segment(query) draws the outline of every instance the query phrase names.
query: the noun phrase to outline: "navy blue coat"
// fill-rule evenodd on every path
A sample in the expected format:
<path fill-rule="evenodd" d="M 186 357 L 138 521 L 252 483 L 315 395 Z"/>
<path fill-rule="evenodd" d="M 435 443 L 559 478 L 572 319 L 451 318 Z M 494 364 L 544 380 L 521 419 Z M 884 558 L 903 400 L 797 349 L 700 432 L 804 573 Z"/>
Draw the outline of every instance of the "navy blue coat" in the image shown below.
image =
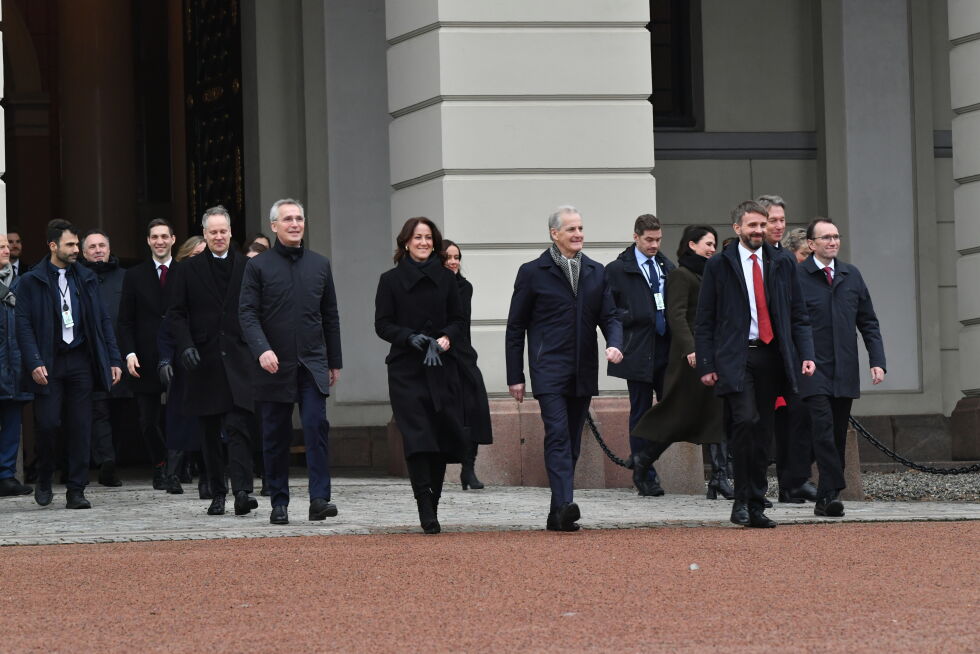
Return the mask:
<path fill-rule="evenodd" d="M 623 332 L 606 278 L 603 266 L 583 254 L 578 285 L 578 295 L 574 294 L 566 276 L 546 250 L 537 259 L 522 265 L 517 274 L 509 312 L 505 338 L 507 385 L 525 383 L 524 364 L 525 333 L 527 337 L 532 390 L 535 396 L 550 393 L 580 397 L 595 396 L 598 392 L 598 353 L 596 326 L 602 330 L 608 346 L 622 349 Z"/>
<path fill-rule="evenodd" d="M 56 329 L 60 330 L 61 324 L 51 286 L 57 283 L 56 278 L 48 275 L 48 265 L 43 261 L 27 273 L 17 278 L 16 291 L 17 300 L 16 309 L 17 337 L 22 356 L 22 371 L 25 381 L 24 389 L 37 394 L 48 394 L 49 386 L 36 385 L 31 376 L 32 371 L 40 366 L 51 366 L 53 359 Z M 109 391 L 112 387 L 111 367 L 123 367 L 117 346 L 111 318 L 100 297 L 99 282 L 95 274 L 83 266 L 72 263 L 67 274 L 75 276 L 78 293 L 72 300 L 79 303 L 86 345 L 92 359 L 94 371 L 94 388 Z"/>
<path fill-rule="evenodd" d="M 694 331 L 698 375 L 702 376 L 714 372 L 719 376 L 714 390 L 718 396 L 738 392 L 743 389 L 748 357 L 748 337 L 751 320 L 748 292 L 739 258 L 738 241 L 734 241 L 719 254 L 707 260 L 703 277 Z M 814 360 L 812 334 L 795 261 L 766 243 L 762 245 L 763 269 L 766 300 L 774 333 L 784 365 L 787 383 L 792 392 L 797 392 L 802 360 Z"/>
<path fill-rule="evenodd" d="M 655 346 L 658 339 L 670 341 L 670 331 L 659 337 L 656 332 L 656 305 L 651 288 L 637 262 L 634 245 L 630 245 L 618 258 L 606 266 L 606 276 L 624 333 L 623 361 L 617 364 L 607 363 L 607 375 L 634 381 L 653 383 Z M 658 252 L 654 260 L 665 278 L 676 267 L 662 252 Z M 666 310 L 663 317 L 666 323 Z"/>
<path fill-rule="evenodd" d="M 120 267 L 118 259 L 111 255 L 107 262 L 90 262 L 79 259 L 79 262 L 94 273 L 99 281 L 100 296 L 112 322 L 118 345 L 119 339 L 118 316 L 126 270 Z M 129 374 L 123 365 L 121 381 L 113 387 L 111 392 L 107 394 L 98 390 L 92 398 L 97 400 L 109 398 L 115 399 L 132 397 Z"/>
<path fill-rule="evenodd" d="M 802 288 L 811 322 L 814 342 L 816 371 L 812 377 L 802 377 L 800 391 L 801 396 L 821 395 L 852 398 L 860 398 L 860 377 L 857 338 L 857 331 L 861 333 L 868 353 L 870 367 L 886 367 L 884 350 L 878 322 L 866 284 L 858 268 L 836 259 L 833 286 L 827 283 L 825 274 L 812 255 L 799 265 Z"/>
<path fill-rule="evenodd" d="M 24 390 L 21 355 L 16 336 L 15 308 L 0 302 L 0 401 L 29 401 L 34 397 Z M 17 278 L 15 278 L 12 287 L 17 287 Z"/>

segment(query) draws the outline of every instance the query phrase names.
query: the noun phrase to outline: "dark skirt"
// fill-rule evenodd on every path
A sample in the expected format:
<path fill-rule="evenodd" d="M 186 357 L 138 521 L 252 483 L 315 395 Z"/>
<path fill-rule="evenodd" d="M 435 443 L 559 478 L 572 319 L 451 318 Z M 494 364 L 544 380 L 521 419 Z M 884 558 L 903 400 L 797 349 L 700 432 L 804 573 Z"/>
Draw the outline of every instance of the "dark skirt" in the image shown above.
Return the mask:
<path fill-rule="evenodd" d="M 481 372 L 475 363 L 464 362 L 461 357 L 459 365 L 460 391 L 462 395 L 463 415 L 463 421 L 466 439 L 471 442 L 479 444 L 492 444 L 493 440 L 490 411 L 487 392 Z"/>

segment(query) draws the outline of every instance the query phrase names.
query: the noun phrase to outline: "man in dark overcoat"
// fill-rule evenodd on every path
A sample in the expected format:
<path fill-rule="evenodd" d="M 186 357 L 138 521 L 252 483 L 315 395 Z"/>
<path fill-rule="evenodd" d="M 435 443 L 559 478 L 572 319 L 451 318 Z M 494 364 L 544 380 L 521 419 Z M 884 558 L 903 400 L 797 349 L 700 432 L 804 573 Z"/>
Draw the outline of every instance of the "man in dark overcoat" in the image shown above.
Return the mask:
<path fill-rule="evenodd" d="M 116 449 L 114 444 L 112 427 L 113 417 L 118 417 L 133 397 L 125 374 L 123 379 L 108 392 L 93 391 L 93 414 L 91 463 L 99 468 L 98 481 L 102 486 L 117 487 L 123 485 L 116 472 Z M 118 334 L 118 317 L 125 271 L 119 264 L 118 258 L 112 255 L 109 236 L 100 229 L 88 230 L 82 240 L 81 249 L 82 258 L 80 262 L 95 274 L 99 282 L 100 297 Z"/>
<path fill-rule="evenodd" d="M 852 401 L 860 396 L 859 365 L 856 331 L 861 333 L 869 356 L 871 380 L 875 386 L 884 380 L 886 362 L 879 325 L 868 289 L 859 270 L 854 266 L 838 259 L 841 240 L 837 226 L 829 218 L 816 218 L 807 228 L 807 242 L 813 253 L 799 265 L 802 288 L 811 322 L 817 368 L 813 376 L 801 379 L 800 392 L 810 409 L 812 446 L 817 459 L 819 474 L 815 515 L 841 517 L 845 511 L 838 494 L 845 486 L 843 474 L 846 437 Z"/>
<path fill-rule="evenodd" d="M 309 479 L 310 501 L 309 519 L 318 520 L 337 515 L 337 507 L 332 503 L 328 451 L 329 424 L 326 417 L 326 400 L 331 386 L 339 380 L 342 363 L 339 314 L 330 263 L 327 258 L 304 247 L 305 216 L 302 204 L 290 198 L 275 202 L 270 213 L 270 226 L 277 239 L 273 247 L 249 260 L 245 269 L 239 309 L 242 332 L 254 358 L 262 369 L 255 373 L 254 391 L 261 420 L 266 487 L 271 491 L 272 512 L 269 521 L 274 524 L 288 524 L 287 506 L 289 502 L 288 471 L 293 405 L 298 402 L 303 430 Z"/>
<path fill-rule="evenodd" d="M 654 394 L 659 402 L 663 397 L 665 375 L 669 358 L 670 335 L 666 317 L 666 296 L 665 287 L 667 276 L 675 267 L 660 249 L 663 234 L 660 221 L 650 213 L 638 217 L 634 224 L 634 243 L 621 253 L 618 258 L 606 266 L 606 276 L 624 333 L 623 361 L 619 363 L 607 363 L 607 375 L 627 380 L 630 403 L 629 430 L 631 434 L 640 419 L 652 405 Z M 638 494 L 645 496 L 659 496 L 664 494 L 654 467 L 650 465 L 646 479 L 635 479 Z M 632 460 L 647 447 L 649 441 L 630 435 L 629 441 Z"/>
<path fill-rule="evenodd" d="M 732 523 L 754 527 L 774 527 L 776 523 L 763 514 L 775 398 L 783 386 L 797 392 L 798 373 L 813 375 L 813 342 L 795 262 L 777 253 L 764 239 L 767 211 L 755 201 L 745 201 L 732 211 L 733 228 L 739 238 L 706 263 L 699 299 L 695 330 L 695 348 L 698 372 L 702 381 L 724 399 L 731 417 L 736 495 L 731 517 Z"/>
<path fill-rule="evenodd" d="M 159 358 L 157 341 L 160 327 L 169 304 L 167 281 L 173 262 L 171 253 L 175 240 L 172 226 L 164 218 L 150 220 L 147 229 L 147 241 L 151 254 L 150 259 L 127 270 L 124 280 L 118 320 L 120 349 L 124 354 L 131 387 L 137 400 L 141 436 L 153 466 L 153 487 L 158 490 L 166 490 L 166 448 L 163 436 L 161 400 L 164 389 L 157 373 Z"/>
<path fill-rule="evenodd" d="M 225 483 L 225 459 L 221 441 L 222 431 L 227 441 L 228 469 L 234 495 L 235 515 L 245 515 L 258 505 L 251 496 L 253 464 L 249 436 L 249 425 L 253 410 L 252 377 L 254 369 L 249 350 L 243 338 L 238 317 L 240 292 L 246 257 L 231 246 L 231 221 L 227 210 L 220 205 L 204 211 L 202 229 L 207 246 L 202 254 L 184 261 L 172 280 L 171 305 L 167 315 L 176 344 L 175 352 L 187 373 L 182 404 L 185 414 L 200 417 L 204 432 L 202 448 L 212 496 L 208 515 L 224 515 L 227 490 Z"/>
<path fill-rule="evenodd" d="M 622 329 L 602 265 L 583 255 L 584 235 L 582 217 L 576 208 L 567 205 L 558 208 L 548 219 L 552 246 L 536 259 L 522 265 L 517 274 L 506 327 L 506 374 L 510 395 L 521 403 L 525 397 L 524 347 L 526 335 L 533 396 L 538 400 L 545 431 L 545 463 L 551 489 L 551 504 L 546 528 L 555 531 L 576 531 L 581 512 L 573 500 L 574 469 L 580 452 L 581 436 L 592 395 L 598 394 L 598 352 L 596 328 L 600 328 L 606 340 L 606 360 L 615 363 L 622 361 Z"/>
<path fill-rule="evenodd" d="M 67 509 L 89 509 L 92 505 L 83 493 L 88 481 L 92 419 L 92 390 L 97 389 L 108 392 L 121 378 L 121 357 L 117 347 L 111 319 L 101 300 L 96 275 L 84 267 L 76 264 L 79 252 L 79 237 L 76 229 L 67 221 L 55 219 L 48 224 L 47 237 L 50 256 L 20 277 L 15 289 L 17 296 L 16 308 L 17 338 L 26 379 L 25 389 L 35 394 L 35 416 L 38 428 L 36 447 L 38 462 L 38 481 L 35 491 L 35 501 L 43 507 L 52 501 L 52 476 L 55 465 L 55 439 L 59 428 L 63 427 L 67 453 Z"/>

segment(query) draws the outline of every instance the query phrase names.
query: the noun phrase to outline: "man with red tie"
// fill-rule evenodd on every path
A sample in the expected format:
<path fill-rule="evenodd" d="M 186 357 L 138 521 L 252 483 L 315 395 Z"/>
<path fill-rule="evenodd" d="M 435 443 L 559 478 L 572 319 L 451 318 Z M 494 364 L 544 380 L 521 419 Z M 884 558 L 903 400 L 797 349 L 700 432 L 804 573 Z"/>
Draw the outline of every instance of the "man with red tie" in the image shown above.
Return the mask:
<path fill-rule="evenodd" d="M 733 228 L 739 239 L 726 246 L 721 254 L 708 260 L 704 272 L 694 332 L 698 371 L 704 384 L 715 388 L 715 393 L 725 400 L 732 422 L 732 446 L 734 454 L 735 492 L 731 521 L 739 525 L 761 528 L 777 526 L 763 513 L 767 484 L 768 451 L 775 399 L 780 389 L 786 387 L 797 393 L 799 375 L 812 375 L 815 369 L 812 335 L 795 262 L 791 257 L 781 256 L 764 238 L 768 215 L 766 209 L 754 201 L 744 201 L 732 211 Z"/>

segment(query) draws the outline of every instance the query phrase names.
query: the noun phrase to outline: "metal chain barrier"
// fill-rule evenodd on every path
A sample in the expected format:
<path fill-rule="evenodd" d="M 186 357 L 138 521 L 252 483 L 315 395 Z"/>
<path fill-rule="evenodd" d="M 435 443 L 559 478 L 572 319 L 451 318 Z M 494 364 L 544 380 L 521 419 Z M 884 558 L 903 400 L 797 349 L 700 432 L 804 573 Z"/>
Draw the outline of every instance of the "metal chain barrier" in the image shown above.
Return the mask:
<path fill-rule="evenodd" d="M 611 461 L 620 466 L 629 469 L 633 468 L 627 461 L 616 456 L 604 441 L 594 421 L 590 411 L 587 417 L 587 422 L 601 449 Z"/>
<path fill-rule="evenodd" d="M 852 416 L 849 421 L 856 431 L 878 449 L 892 459 L 905 466 L 918 471 L 931 474 L 947 475 L 970 474 L 968 473 L 980 472 L 980 464 L 975 464 L 971 466 L 965 466 L 957 468 L 936 468 L 915 463 L 894 452 L 878 440 L 863 427 L 863 425 Z"/>

